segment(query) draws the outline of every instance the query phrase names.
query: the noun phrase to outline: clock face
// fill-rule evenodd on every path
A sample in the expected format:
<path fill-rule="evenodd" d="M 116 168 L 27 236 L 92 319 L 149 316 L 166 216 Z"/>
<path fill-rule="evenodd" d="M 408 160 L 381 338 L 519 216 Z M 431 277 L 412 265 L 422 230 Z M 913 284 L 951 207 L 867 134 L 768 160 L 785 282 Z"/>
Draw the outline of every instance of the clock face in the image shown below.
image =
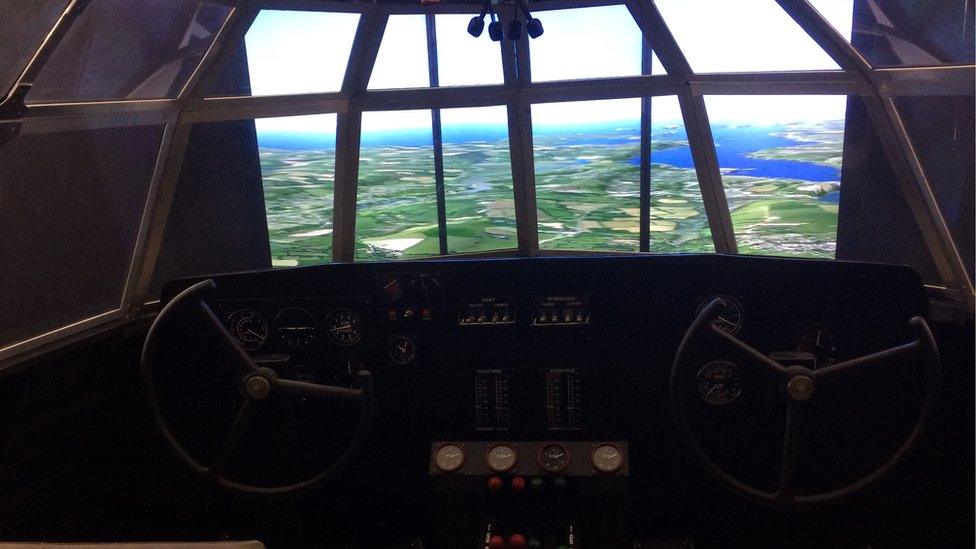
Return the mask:
<path fill-rule="evenodd" d="M 390 341 L 389 353 L 392 361 L 397 364 L 404 365 L 410 364 L 415 361 L 417 348 L 414 338 L 400 335 L 392 337 Z"/>
<path fill-rule="evenodd" d="M 350 346 L 354 345 L 360 341 L 362 337 L 362 318 L 356 313 L 347 309 L 340 309 L 329 314 L 326 323 L 327 328 L 330 339 L 337 344 L 344 346 Z"/>

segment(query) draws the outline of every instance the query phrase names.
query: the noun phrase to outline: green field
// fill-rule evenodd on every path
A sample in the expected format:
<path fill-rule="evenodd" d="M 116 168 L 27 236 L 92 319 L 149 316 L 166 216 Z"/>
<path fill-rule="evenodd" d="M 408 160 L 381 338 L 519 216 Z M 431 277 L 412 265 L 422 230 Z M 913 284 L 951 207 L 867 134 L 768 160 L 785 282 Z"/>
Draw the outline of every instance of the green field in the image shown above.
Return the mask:
<path fill-rule="evenodd" d="M 639 143 L 573 144 L 544 136 L 535 138 L 535 162 L 540 248 L 637 251 L 639 235 L 639 167 L 632 159 L 639 157 Z M 439 253 L 433 154 L 430 146 L 364 147 L 361 152 L 356 231 L 356 259 L 426 258 Z M 833 258 L 836 236 L 837 204 L 820 199 L 839 184 L 724 174 L 723 180 L 741 253 Z M 261 149 L 261 161 L 273 261 L 276 266 L 315 264 L 330 261 L 334 151 Z M 514 205 L 508 143 L 505 139 L 444 145 L 445 197 L 449 254 L 516 248 Z M 714 252 L 695 170 L 652 163 L 650 224 L 651 252 Z M 803 134 L 805 144 L 755 151 L 756 158 L 787 159 L 829 165 L 839 163 L 841 144 L 834 132 Z M 654 141 L 653 149 L 660 150 L 685 145 L 679 141 Z"/>

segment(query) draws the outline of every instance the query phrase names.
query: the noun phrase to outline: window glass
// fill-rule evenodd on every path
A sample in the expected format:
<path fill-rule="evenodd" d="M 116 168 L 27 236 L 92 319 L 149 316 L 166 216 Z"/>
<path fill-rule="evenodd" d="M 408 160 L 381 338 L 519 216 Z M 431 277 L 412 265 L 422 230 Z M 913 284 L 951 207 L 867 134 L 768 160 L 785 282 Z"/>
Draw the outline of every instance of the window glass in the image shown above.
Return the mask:
<path fill-rule="evenodd" d="M 850 42 L 852 37 L 854 3 L 853 0 L 807 0 L 820 14 L 820 15 L 836 29 L 840 35 Z"/>
<path fill-rule="evenodd" d="M 532 81 L 542 81 L 641 75 L 641 32 L 625 5 L 610 6 L 540 12 L 534 15 L 542 21 L 546 33 L 530 42 Z"/>
<path fill-rule="evenodd" d="M 836 250 L 837 218 L 841 187 L 840 181 L 846 96 L 706 96 L 706 104 L 725 190 L 740 253 L 833 258 Z"/>
<path fill-rule="evenodd" d="M 639 251 L 640 99 L 626 99 L 587 102 L 540 104 L 532 106 L 533 134 L 539 242 L 542 249 L 569 249 Z"/>
<path fill-rule="evenodd" d="M 272 266 L 279 267 L 319 264 L 331 261 L 333 197 L 335 158 L 336 114 L 317 115 L 255 120 L 260 161 L 262 185 Z"/>
<path fill-rule="evenodd" d="M 439 230 L 437 222 L 436 193 L 430 111 L 363 112 L 357 202 L 355 259 L 389 259 L 421 257 L 439 255 Z"/>
<path fill-rule="evenodd" d="M 36 0 L 8 0 L 2 5 L 3 17 L 0 17 L 0 37 L 3 37 L 4 53 L 0 57 L 0 96 L 4 96 L 13 85 L 48 33 L 55 25 L 67 4 L 68 0 L 59 0 L 40 2 Z"/>
<path fill-rule="evenodd" d="M 163 285 L 174 278 L 228 272 L 270 268 L 272 264 L 268 225 L 270 214 L 266 215 L 262 168 L 266 168 L 270 179 L 276 175 L 273 161 L 260 157 L 255 120 L 245 120 L 198 123 L 193 126 L 174 193 L 150 290 L 150 298 L 157 297 Z M 292 174 L 296 188 L 304 182 L 303 174 Z M 271 201 L 272 207 L 283 204 L 283 200 Z M 287 172 L 291 166 L 282 166 L 281 170 Z"/>
<path fill-rule="evenodd" d="M 436 15 L 436 21 L 439 86 L 503 84 L 503 74 L 500 48 L 499 44 L 486 39 L 485 35 L 476 39 L 467 33 L 466 29 L 472 15 Z"/>
<path fill-rule="evenodd" d="M 691 253 L 714 252 L 714 246 L 678 100 L 673 96 L 652 97 L 651 111 L 650 202 L 650 251 L 658 253 Z"/>
<path fill-rule="evenodd" d="M 854 12 L 854 30 L 852 42 L 873 67 L 928 66 L 954 64 L 972 64 L 976 58 L 976 39 L 974 35 L 975 13 L 973 1 L 919 2 L 915 0 L 866 0 L 857 2 Z"/>
<path fill-rule="evenodd" d="M 340 91 L 359 18 L 359 14 L 339 13 L 262 10 L 245 36 L 247 63 L 251 95 L 291 94 Z"/>
<path fill-rule="evenodd" d="M 37 76 L 27 102 L 52 102 L 109 99 L 143 99 L 176 97 L 194 70 L 231 10 L 228 6 L 199 0 L 94 0 L 83 11 Z"/>
<path fill-rule="evenodd" d="M 820 70 L 839 69 L 833 61 L 786 12 L 771 0 L 744 0 L 733 2 L 722 0 L 658 0 L 656 4 L 694 72 L 734 72 L 757 71 Z M 853 0 L 841 0 L 850 5 Z"/>
<path fill-rule="evenodd" d="M 453 253 L 477 252 L 517 247 L 510 150 L 507 132 L 507 108 L 494 107 L 459 109 L 446 109 L 441 111 L 448 252 Z"/>
<path fill-rule="evenodd" d="M 0 203 L 5 207 L 0 219 L 0 262 L 3 266 L 0 283 L 0 347 L 118 308 L 120 303 L 162 134 L 162 127 L 146 126 L 52 133 L 34 133 L 29 119 L 19 135 L 0 147 Z"/>
<path fill-rule="evenodd" d="M 974 205 L 976 170 L 973 152 L 976 148 L 974 137 L 974 122 L 976 114 L 972 96 L 920 96 L 897 98 L 895 103 L 904 122 L 913 146 L 920 159 L 940 209 L 971 276 L 976 275 L 976 249 L 974 221 Z"/>
<path fill-rule="evenodd" d="M 425 17 L 421 15 L 394 15 L 389 17 L 368 86 L 369 89 L 429 87 L 429 80 Z"/>

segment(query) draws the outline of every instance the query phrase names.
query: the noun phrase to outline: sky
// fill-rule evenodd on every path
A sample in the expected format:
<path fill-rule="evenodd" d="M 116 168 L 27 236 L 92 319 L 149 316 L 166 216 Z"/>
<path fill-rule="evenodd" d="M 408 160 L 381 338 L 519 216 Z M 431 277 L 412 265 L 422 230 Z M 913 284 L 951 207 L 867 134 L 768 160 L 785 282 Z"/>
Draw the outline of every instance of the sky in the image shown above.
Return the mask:
<path fill-rule="evenodd" d="M 696 73 L 804 70 L 835 70 L 839 68 L 773 0 L 655 0 L 683 52 Z M 341 85 L 359 14 L 296 12 L 263 10 L 245 36 L 253 95 L 338 91 Z M 529 44 L 533 81 L 640 75 L 641 32 L 624 5 L 537 12 L 546 32 Z M 766 125 L 778 123 L 843 119 L 846 100 L 844 96 L 708 96 L 705 101 L 711 122 Z M 440 85 L 502 84 L 502 71 L 499 45 L 489 40 L 486 33 L 476 39 L 465 33 L 469 15 L 436 15 Z M 424 15 L 393 15 L 389 20 L 368 89 L 425 87 L 429 84 Z M 639 99 L 533 105 L 533 124 L 539 127 L 636 120 L 639 116 Z M 363 116 L 363 132 L 430 127 L 430 111 L 403 111 Z M 335 115 L 278 118 L 258 120 L 259 131 L 334 132 Z M 505 108 L 443 109 L 443 124 L 505 125 Z M 849 40 L 854 0 L 812 0 L 812 4 Z M 675 97 L 654 98 L 651 112 L 655 123 L 671 123 L 681 120 Z M 655 56 L 651 74 L 665 73 Z"/>

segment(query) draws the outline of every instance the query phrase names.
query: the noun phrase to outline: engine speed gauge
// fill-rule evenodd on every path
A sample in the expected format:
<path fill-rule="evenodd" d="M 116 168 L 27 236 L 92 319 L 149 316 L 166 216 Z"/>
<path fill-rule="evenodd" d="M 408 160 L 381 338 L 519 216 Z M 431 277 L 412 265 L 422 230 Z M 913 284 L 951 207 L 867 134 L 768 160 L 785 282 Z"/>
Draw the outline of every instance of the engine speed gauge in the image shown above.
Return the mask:
<path fill-rule="evenodd" d="M 437 448 L 434 455 L 434 463 L 438 470 L 445 472 L 454 472 L 460 469 L 464 462 L 465 458 L 464 450 L 458 444 L 448 443 Z"/>
<path fill-rule="evenodd" d="M 721 360 L 707 363 L 699 371 L 697 375 L 697 384 L 699 392 L 707 403 L 714 405 L 727 405 L 738 399 L 742 392 L 741 371 L 737 365 L 728 361 Z"/>
<path fill-rule="evenodd" d="M 251 309 L 240 309 L 233 312 L 228 316 L 227 321 L 228 329 L 238 343 L 245 349 L 251 351 L 259 349 L 267 342 L 269 330 L 269 326 L 267 320 L 259 313 Z"/>
<path fill-rule="evenodd" d="M 281 311 L 276 317 L 273 324 L 275 333 L 279 340 L 287 347 L 297 350 L 307 347 L 315 341 L 317 334 L 316 319 L 312 314 L 304 309 L 293 307 Z"/>
<path fill-rule="evenodd" d="M 498 444 L 491 447 L 484 458 L 489 469 L 495 472 L 502 473 L 509 471 L 515 466 L 517 459 L 517 451 L 513 447 L 506 444 Z"/>
<path fill-rule="evenodd" d="M 623 467 L 624 459 L 622 452 L 616 445 L 608 443 L 603 443 L 594 448 L 591 455 L 591 462 L 594 468 L 601 473 L 606 474 L 612 474 L 617 472 Z"/>
<path fill-rule="evenodd" d="M 330 339 L 336 343 L 343 346 L 352 346 L 359 342 L 362 337 L 362 319 L 358 314 L 348 309 L 339 309 L 330 313 L 327 319 L 326 324 Z"/>
<path fill-rule="evenodd" d="M 569 464 L 570 460 L 570 456 L 568 451 L 562 444 L 552 443 L 546 445 L 540 449 L 538 458 L 539 466 L 545 471 L 549 473 L 559 473 L 565 470 Z"/>
<path fill-rule="evenodd" d="M 712 325 L 721 330 L 731 334 L 737 333 L 741 327 L 743 318 L 742 306 L 735 300 L 726 296 L 716 296 L 707 300 L 700 305 L 698 309 L 699 313 L 706 306 L 716 298 L 720 298 L 724 301 L 717 309 L 712 319 Z"/>

